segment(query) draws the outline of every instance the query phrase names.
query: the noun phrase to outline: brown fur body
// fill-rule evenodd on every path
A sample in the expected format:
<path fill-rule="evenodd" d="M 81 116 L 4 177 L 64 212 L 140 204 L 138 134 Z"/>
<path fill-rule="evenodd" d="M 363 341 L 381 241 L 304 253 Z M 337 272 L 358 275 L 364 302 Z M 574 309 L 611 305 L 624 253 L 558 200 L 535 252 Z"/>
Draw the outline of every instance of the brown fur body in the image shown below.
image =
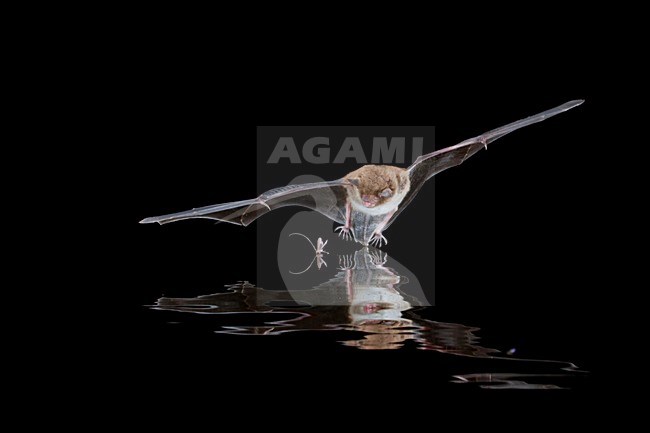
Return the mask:
<path fill-rule="evenodd" d="M 352 195 L 352 198 L 360 202 L 362 196 L 377 198 L 376 206 L 380 206 L 388 202 L 392 201 L 397 197 L 403 197 L 410 187 L 410 182 L 407 170 L 397 167 L 385 165 L 366 165 L 346 175 L 345 178 L 356 185 L 355 191 Z M 380 193 L 388 188 L 392 191 L 391 197 L 382 197 Z"/>

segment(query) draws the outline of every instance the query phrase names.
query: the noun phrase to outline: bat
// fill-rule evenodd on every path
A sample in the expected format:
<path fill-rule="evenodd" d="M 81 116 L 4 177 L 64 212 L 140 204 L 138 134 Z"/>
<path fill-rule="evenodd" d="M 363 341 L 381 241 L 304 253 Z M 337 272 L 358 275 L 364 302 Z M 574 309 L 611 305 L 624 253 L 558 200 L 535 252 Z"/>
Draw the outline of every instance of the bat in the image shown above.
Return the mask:
<path fill-rule="evenodd" d="M 540 113 L 493 130 L 455 145 L 418 157 L 414 163 L 406 169 L 387 165 L 365 165 L 338 180 L 285 186 L 268 191 L 253 199 L 197 208 L 187 211 L 143 219 L 140 223 L 155 223 L 164 224 L 187 219 L 204 218 L 246 226 L 263 215 L 275 209 L 287 206 L 300 206 L 314 210 L 340 224 L 335 230 L 345 240 L 353 239 L 365 246 L 372 245 L 380 248 L 388 242 L 383 233 L 412 201 L 428 179 L 449 168 L 459 165 L 492 142 L 518 129 L 547 119 L 582 104 L 585 100 L 574 100 Z"/>

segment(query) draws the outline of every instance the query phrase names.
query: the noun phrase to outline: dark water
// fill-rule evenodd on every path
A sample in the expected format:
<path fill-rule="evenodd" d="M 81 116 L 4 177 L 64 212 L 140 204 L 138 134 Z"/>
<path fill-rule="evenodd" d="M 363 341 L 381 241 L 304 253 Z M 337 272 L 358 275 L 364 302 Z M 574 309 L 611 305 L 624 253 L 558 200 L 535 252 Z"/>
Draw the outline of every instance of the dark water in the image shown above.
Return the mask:
<path fill-rule="evenodd" d="M 424 351 L 433 351 L 453 357 L 466 357 L 477 361 L 477 371 L 468 373 L 461 369 L 449 379 L 450 383 L 466 386 L 478 386 L 485 389 L 532 389 L 547 390 L 579 387 L 587 373 L 568 361 L 519 358 L 516 354 L 516 348 L 511 348 L 504 353 L 499 349 L 481 346 L 480 329 L 457 323 L 448 323 L 426 319 L 421 315 L 429 313 L 425 307 L 412 308 L 397 292 L 374 293 L 371 299 L 349 305 L 311 306 L 305 302 L 296 302 L 287 291 L 264 290 L 245 281 L 231 286 L 223 292 L 189 298 L 160 298 L 152 308 L 159 311 L 179 313 L 169 316 L 168 326 L 180 326 L 190 324 L 196 320 L 196 315 L 207 315 L 209 319 L 203 320 L 202 327 L 214 328 L 214 333 L 260 338 L 278 338 L 287 333 L 301 333 L 305 339 L 315 332 L 324 332 L 337 335 L 338 343 L 346 347 L 362 350 L 403 350 L 408 347 Z M 214 344 L 219 344 L 219 335 L 214 335 Z M 401 303 L 396 303 L 396 298 L 401 298 Z"/>
<path fill-rule="evenodd" d="M 521 342 L 515 331 L 489 339 L 490 329 L 485 330 L 471 324 L 437 319 L 440 310 L 431 306 L 417 280 L 402 275 L 390 265 L 393 260 L 385 253 L 375 249 L 361 248 L 353 254 L 340 256 L 333 276 L 313 287 L 287 288 L 260 288 L 246 281 L 192 296 L 162 296 L 150 305 L 149 320 L 159 323 L 163 333 L 177 333 L 187 339 L 227 351 L 258 345 L 276 345 L 277 350 L 286 350 L 285 354 L 295 352 L 311 352 L 310 346 L 317 344 L 327 351 L 372 351 L 378 354 L 389 351 L 403 353 L 406 360 L 416 357 L 425 360 L 435 354 L 437 364 L 441 357 L 445 368 L 431 367 L 437 381 L 446 386 L 461 388 L 550 390 L 581 389 L 591 374 L 574 363 L 571 358 L 538 357 L 529 349 L 530 342 Z M 319 274 L 330 263 L 335 266 L 334 257 L 315 255 L 309 268 L 301 272 Z M 497 343 L 484 343 L 485 340 L 501 341 Z"/>

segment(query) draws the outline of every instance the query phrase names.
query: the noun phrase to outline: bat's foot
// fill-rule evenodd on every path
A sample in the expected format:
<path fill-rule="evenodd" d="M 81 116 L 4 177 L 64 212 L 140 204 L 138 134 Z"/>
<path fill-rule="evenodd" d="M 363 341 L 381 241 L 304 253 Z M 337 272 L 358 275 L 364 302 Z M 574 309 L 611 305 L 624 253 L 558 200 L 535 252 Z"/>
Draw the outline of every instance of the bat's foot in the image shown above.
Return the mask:
<path fill-rule="evenodd" d="M 380 248 L 388 243 L 387 239 L 385 238 L 381 232 L 374 232 L 370 240 L 370 244 L 378 248 Z"/>
<path fill-rule="evenodd" d="M 338 269 L 344 271 L 349 270 L 354 268 L 356 264 L 352 255 L 339 255 L 339 265 Z"/>
<path fill-rule="evenodd" d="M 384 253 L 378 250 L 372 250 L 369 255 L 370 255 L 370 261 L 373 266 L 378 267 L 383 266 L 387 261 L 388 256 L 387 253 Z"/>
<path fill-rule="evenodd" d="M 335 227 L 335 231 L 339 231 L 338 236 L 345 240 L 352 240 L 352 236 L 350 227 L 343 226 Z"/>

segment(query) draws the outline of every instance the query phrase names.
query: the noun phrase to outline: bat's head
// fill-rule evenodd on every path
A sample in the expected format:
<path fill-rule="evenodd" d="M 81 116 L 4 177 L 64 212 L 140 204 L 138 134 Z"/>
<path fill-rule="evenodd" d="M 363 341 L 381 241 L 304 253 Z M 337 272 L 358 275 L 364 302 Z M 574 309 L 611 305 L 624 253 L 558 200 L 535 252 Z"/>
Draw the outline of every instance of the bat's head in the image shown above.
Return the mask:
<path fill-rule="evenodd" d="M 407 171 L 397 167 L 373 165 L 367 165 L 347 175 L 346 179 L 354 186 L 353 197 L 358 202 L 367 208 L 374 208 L 397 200 L 401 201 L 405 193 L 409 187 L 409 179 Z"/>

